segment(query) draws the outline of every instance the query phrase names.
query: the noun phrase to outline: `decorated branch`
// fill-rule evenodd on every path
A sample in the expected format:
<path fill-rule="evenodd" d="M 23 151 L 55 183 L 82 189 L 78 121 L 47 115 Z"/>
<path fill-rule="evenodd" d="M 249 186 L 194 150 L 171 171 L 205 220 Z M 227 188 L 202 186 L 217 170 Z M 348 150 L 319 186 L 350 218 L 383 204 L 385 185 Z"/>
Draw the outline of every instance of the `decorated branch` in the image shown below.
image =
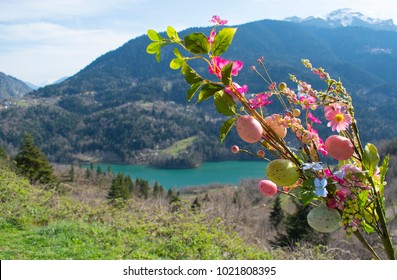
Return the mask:
<path fill-rule="evenodd" d="M 171 45 L 175 45 L 173 52 L 175 56 L 170 62 L 170 68 L 181 71 L 189 87 L 187 91 L 187 100 L 195 100 L 201 102 L 212 99 L 218 112 L 228 117 L 220 128 L 220 141 L 223 141 L 231 130 L 235 129 L 243 141 L 251 144 L 258 143 L 264 148 L 254 155 L 269 162 L 266 169 L 266 179 L 259 181 L 258 190 L 266 196 L 273 196 L 280 192 L 298 198 L 305 205 L 311 204 L 314 206 L 307 216 L 308 225 L 320 232 L 329 233 L 343 227 L 348 236 L 354 235 L 378 260 L 380 257 L 373 247 L 366 241 L 365 234 L 378 234 L 388 258 L 395 259 L 395 252 L 387 226 L 384 200 L 385 177 L 388 167 L 389 156 L 381 160 L 376 147 L 369 143 L 365 145 L 361 142 L 352 99 L 340 81 L 334 79 L 322 68 L 314 68 L 308 59 L 302 60 L 303 65 L 326 84 L 326 90 L 317 90 L 294 75 L 289 76 L 296 90 L 291 89 L 285 82 L 277 83 L 272 80 L 261 57 L 258 61 L 260 71 L 254 66 L 250 67 L 267 85 L 267 90 L 248 99 L 248 85 L 235 83 L 234 79 L 243 67 L 243 62 L 227 60 L 223 55 L 231 44 L 237 29 L 223 26 L 228 23 L 215 15 L 211 21 L 215 24 L 209 34 L 194 32 L 181 39 L 173 27 L 167 27 L 166 38 L 153 30 L 148 30 L 148 36 L 152 42 L 147 46 L 147 52 L 154 55 L 160 63 L 162 48 Z M 315 128 L 323 123 L 318 117 L 321 113 L 333 134 L 324 140 Z M 276 114 L 265 114 L 265 108 L 275 102 L 280 102 L 283 110 Z M 202 61 L 209 73 L 200 73 L 193 69 L 191 61 Z M 295 146 L 289 146 L 285 139 L 289 133 L 294 140 Z M 232 146 L 232 153 L 247 152 L 236 146 Z M 211 80 L 206 78 L 209 74 L 213 76 Z"/>

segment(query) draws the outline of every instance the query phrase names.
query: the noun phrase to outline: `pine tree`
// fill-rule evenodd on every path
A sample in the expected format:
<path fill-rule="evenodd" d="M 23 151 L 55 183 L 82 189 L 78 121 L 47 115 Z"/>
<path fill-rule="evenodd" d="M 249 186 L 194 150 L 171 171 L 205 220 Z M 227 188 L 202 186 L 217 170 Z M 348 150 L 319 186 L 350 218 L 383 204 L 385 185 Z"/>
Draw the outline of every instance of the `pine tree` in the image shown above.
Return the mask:
<path fill-rule="evenodd" d="M 269 217 L 271 224 L 274 229 L 278 229 L 278 227 L 284 218 L 284 212 L 281 206 L 281 199 L 280 195 L 277 195 L 275 200 L 273 204 L 272 210 Z"/>
<path fill-rule="evenodd" d="M 150 189 L 148 181 L 147 181 L 143 179 L 137 178 L 136 181 L 136 186 L 139 192 L 139 196 L 145 198 L 143 199 L 147 199 L 149 195 L 149 191 Z"/>
<path fill-rule="evenodd" d="M 69 172 L 69 178 L 71 182 L 74 182 L 75 178 L 75 172 L 74 167 L 72 164 Z"/>
<path fill-rule="evenodd" d="M 162 195 L 164 191 L 163 187 L 160 185 L 159 185 L 157 181 L 156 181 L 153 187 L 153 196 L 157 198 L 158 197 Z"/>
<path fill-rule="evenodd" d="M 85 172 L 85 178 L 87 179 L 91 177 L 91 170 L 90 169 L 86 169 Z"/>
<path fill-rule="evenodd" d="M 98 165 L 97 167 L 96 174 L 99 176 L 103 174 L 102 167 L 101 169 L 101 165 Z"/>
<path fill-rule="evenodd" d="M 169 198 L 169 202 L 171 206 L 171 212 L 175 212 L 179 211 L 182 205 L 182 201 L 181 198 L 178 193 L 176 194 L 173 193 L 175 192 L 172 192 L 170 197 Z"/>
<path fill-rule="evenodd" d="M 307 220 L 307 216 L 310 210 L 312 209 L 310 205 L 304 205 L 299 202 L 300 201 L 292 200 L 296 207 L 296 211 L 292 214 L 287 216 L 284 223 L 285 225 L 285 234 L 277 234 L 275 242 L 271 242 L 279 246 L 287 246 L 292 247 L 295 243 L 305 241 L 314 244 L 327 244 L 329 238 L 329 234 L 323 234 L 318 232 L 314 230 L 308 225 Z"/>
<path fill-rule="evenodd" d="M 128 190 L 130 194 L 132 194 L 136 192 L 136 190 L 135 185 L 133 181 L 129 175 L 128 174 L 125 178 L 125 182 Z"/>
<path fill-rule="evenodd" d="M 16 165 L 18 169 L 21 174 L 29 179 L 32 184 L 37 183 L 47 184 L 52 183 L 57 183 L 57 179 L 53 173 L 53 168 L 49 162 L 46 156 L 39 147 L 35 146 L 32 135 L 26 134 L 24 137 L 22 145 L 20 148 L 20 152 L 16 155 L 15 159 Z"/>
<path fill-rule="evenodd" d="M 108 165 L 107 168 L 107 174 L 109 175 L 113 173 L 111 165 Z"/>
<path fill-rule="evenodd" d="M 195 212 L 200 210 L 201 209 L 201 205 L 199 201 L 199 199 L 197 196 L 194 201 L 193 201 L 191 205 L 191 209 Z"/>
<path fill-rule="evenodd" d="M 107 198 L 111 200 L 120 199 L 118 198 L 127 199 L 130 197 L 130 193 L 124 176 L 122 173 L 118 173 L 118 175 L 112 180 L 111 187 L 108 193 Z"/>
<path fill-rule="evenodd" d="M 0 146 L 0 159 L 7 159 L 7 156 L 3 148 Z"/>

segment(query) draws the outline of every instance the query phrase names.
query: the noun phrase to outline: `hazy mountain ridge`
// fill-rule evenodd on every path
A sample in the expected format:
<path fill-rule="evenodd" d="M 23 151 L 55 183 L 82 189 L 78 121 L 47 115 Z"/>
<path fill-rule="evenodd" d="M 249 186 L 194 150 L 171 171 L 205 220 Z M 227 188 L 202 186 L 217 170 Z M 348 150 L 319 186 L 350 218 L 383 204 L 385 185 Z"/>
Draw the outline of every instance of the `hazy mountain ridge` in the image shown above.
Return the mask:
<path fill-rule="evenodd" d="M 17 98 L 19 98 L 23 96 L 32 91 L 34 90 L 27 85 L 27 84 L 20 80 L 14 77 L 5 74 L 1 72 L 0 73 L 0 99 Z"/>
<path fill-rule="evenodd" d="M 135 162 L 139 157 L 147 161 L 154 158 L 157 153 L 180 140 L 199 135 L 184 156 L 188 155 L 194 160 L 192 164 L 205 160 L 217 160 L 227 158 L 228 145 L 239 140 L 232 134 L 225 147 L 217 144 L 218 128 L 222 120 L 215 112 L 211 102 L 189 108 L 185 97 L 187 88 L 184 78 L 176 71 L 169 69 L 169 61 L 173 56 L 171 47 L 162 52 L 162 63 L 158 62 L 145 52 L 149 40 L 145 35 L 131 40 L 119 48 L 100 57 L 75 75 L 58 84 L 39 89 L 29 96 L 40 101 L 41 106 L 33 106 L 0 113 L 0 141 L 10 149 L 19 143 L 21 134 L 26 130 L 37 135 L 37 141 L 53 161 L 71 161 L 79 154 L 89 155 L 104 159 L 109 158 L 119 162 Z M 335 78 L 340 77 L 353 96 L 363 139 L 372 141 L 396 137 L 397 132 L 393 129 L 396 119 L 393 113 L 397 105 L 397 84 L 394 79 L 397 66 L 397 32 L 357 27 L 343 27 L 331 29 L 285 21 L 263 20 L 237 26 L 238 30 L 232 45 L 224 56 L 229 59 L 244 61 L 245 67 L 234 81 L 247 84 L 251 93 L 263 91 L 266 87 L 249 68 L 263 55 L 273 80 L 278 82 L 286 81 L 290 87 L 296 88 L 289 80 L 288 74 L 294 74 L 318 87 L 325 87 L 322 82 L 301 65 L 301 58 L 309 58 L 315 67 L 324 67 Z M 195 31 L 209 33 L 210 28 L 192 28 L 181 32 L 179 36 Z M 203 72 L 207 72 L 206 66 L 199 66 Z"/>

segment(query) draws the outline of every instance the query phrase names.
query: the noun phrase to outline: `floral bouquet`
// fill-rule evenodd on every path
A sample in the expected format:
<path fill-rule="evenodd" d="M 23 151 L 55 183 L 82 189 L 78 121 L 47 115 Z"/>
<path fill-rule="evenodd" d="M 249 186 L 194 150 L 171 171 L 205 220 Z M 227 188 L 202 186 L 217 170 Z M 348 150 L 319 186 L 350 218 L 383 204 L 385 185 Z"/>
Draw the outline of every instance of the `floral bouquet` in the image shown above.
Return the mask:
<path fill-rule="evenodd" d="M 343 227 L 348 235 L 355 235 L 362 244 L 379 260 L 379 255 L 366 240 L 363 234 L 376 233 L 381 240 L 388 258 L 395 259 L 394 248 L 388 231 L 385 212 L 384 197 L 385 178 L 388 167 L 389 156 L 385 157 L 381 164 L 377 148 L 369 143 L 363 146 L 360 138 L 351 97 L 343 86 L 341 82 L 334 79 L 322 68 L 314 68 L 307 59 L 302 60 L 302 64 L 326 83 L 326 90 L 321 91 L 313 89 L 311 85 L 290 74 L 290 80 L 298 86 L 296 91 L 291 90 L 284 81 L 278 84 L 273 82 L 261 57 L 258 61 L 264 75 L 253 66 L 251 67 L 267 85 L 268 90 L 249 99 L 245 97 L 248 91 L 247 85 L 240 85 L 232 80 L 243 67 L 243 62 L 227 60 L 221 57 L 231 44 L 237 29 L 228 27 L 219 28 L 228 22 L 215 15 L 211 21 L 215 24 L 208 36 L 202 33 L 192 33 L 181 39 L 175 29 L 169 26 L 166 31 L 168 38 L 163 38 L 157 31 L 148 30 L 148 36 L 152 42 L 147 47 L 147 53 L 154 54 L 160 63 L 161 48 L 174 43 L 181 48 L 174 48 L 175 57 L 170 61 L 170 67 L 176 70 L 180 69 L 190 87 L 187 92 L 187 100 L 192 100 L 196 95 L 198 103 L 212 98 L 218 112 L 229 117 L 220 128 L 220 138 L 221 142 L 234 126 L 242 140 L 248 143 L 259 143 L 265 148 L 254 155 L 269 161 L 266 170 L 267 179 L 259 182 L 258 190 L 266 196 L 272 196 L 279 192 L 298 198 L 302 203 L 315 205 L 307 217 L 308 224 L 317 231 L 328 233 Z M 323 113 L 328 126 L 334 134 L 330 136 L 324 141 L 314 127 L 322 122 L 314 115 Z M 190 66 L 194 60 L 200 60 L 207 65 L 209 73 L 213 75 L 213 80 L 206 79 Z M 265 115 L 262 110 L 275 100 L 279 100 L 283 109 L 279 114 Z M 297 147 L 289 147 L 285 139 L 288 133 L 297 139 Z M 240 149 L 235 145 L 230 149 L 235 153 L 249 151 Z M 329 159 L 337 160 L 337 165 L 322 164 Z M 267 158 L 267 152 L 272 155 L 273 160 Z"/>

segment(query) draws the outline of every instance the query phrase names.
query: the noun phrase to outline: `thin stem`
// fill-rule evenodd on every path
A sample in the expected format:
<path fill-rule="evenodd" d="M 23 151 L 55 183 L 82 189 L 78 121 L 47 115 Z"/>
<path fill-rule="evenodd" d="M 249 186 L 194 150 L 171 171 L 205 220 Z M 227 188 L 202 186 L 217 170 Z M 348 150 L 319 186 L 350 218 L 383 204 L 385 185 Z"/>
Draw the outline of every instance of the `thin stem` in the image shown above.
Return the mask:
<path fill-rule="evenodd" d="M 380 235 L 378 232 L 378 234 L 382 241 L 385 250 L 389 260 L 394 260 L 396 259 L 394 247 L 389 233 L 388 231 L 385 213 L 379 194 L 376 190 L 375 184 L 374 183 L 372 177 L 370 177 L 369 180 L 372 186 L 374 194 L 375 194 L 375 203 L 376 211 L 379 217 L 380 226 L 382 231 Z"/>
<path fill-rule="evenodd" d="M 358 230 L 354 232 L 354 234 L 357 238 L 364 246 L 367 249 L 374 255 L 376 259 L 380 260 L 381 259 L 374 249 L 372 247 L 366 240 L 362 235 L 359 230 Z"/>
<path fill-rule="evenodd" d="M 259 61 L 259 62 L 263 69 L 269 79 L 272 84 L 273 82 L 264 64 L 262 60 Z"/>

